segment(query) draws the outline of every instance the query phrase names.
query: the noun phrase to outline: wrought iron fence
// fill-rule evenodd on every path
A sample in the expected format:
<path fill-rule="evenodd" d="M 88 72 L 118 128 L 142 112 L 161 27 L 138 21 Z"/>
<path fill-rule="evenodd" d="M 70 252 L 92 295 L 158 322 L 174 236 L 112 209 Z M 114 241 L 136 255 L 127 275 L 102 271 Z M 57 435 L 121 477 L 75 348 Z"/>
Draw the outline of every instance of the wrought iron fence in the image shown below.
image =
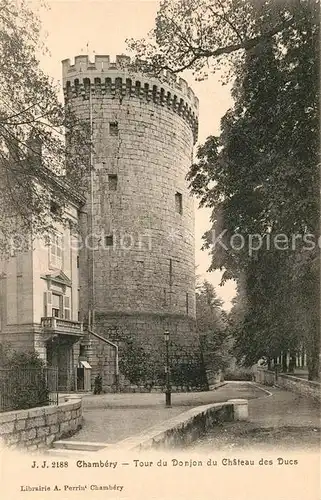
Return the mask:
<path fill-rule="evenodd" d="M 58 375 L 57 385 L 59 392 L 71 392 L 76 390 L 76 380 L 75 369 L 64 369 L 58 368 Z"/>
<path fill-rule="evenodd" d="M 0 412 L 18 410 L 31 408 L 39 406 L 52 405 L 58 404 L 58 369 L 45 367 L 43 368 L 0 368 Z"/>

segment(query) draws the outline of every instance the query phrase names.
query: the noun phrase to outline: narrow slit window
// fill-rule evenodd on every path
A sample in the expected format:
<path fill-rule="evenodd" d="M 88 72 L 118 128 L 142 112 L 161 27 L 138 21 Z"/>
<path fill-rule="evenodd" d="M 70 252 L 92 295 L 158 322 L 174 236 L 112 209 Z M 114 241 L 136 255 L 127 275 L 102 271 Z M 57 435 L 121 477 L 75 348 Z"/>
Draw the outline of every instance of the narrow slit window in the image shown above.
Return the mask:
<path fill-rule="evenodd" d="M 109 125 L 109 132 L 111 136 L 117 136 L 118 134 L 118 122 L 110 122 Z"/>
<path fill-rule="evenodd" d="M 112 191 L 116 191 L 117 189 L 118 180 L 118 176 L 115 174 L 112 174 L 108 175 L 108 182 L 109 190 Z"/>
<path fill-rule="evenodd" d="M 182 194 L 178 192 L 176 192 L 175 197 L 175 208 L 177 213 L 182 214 L 183 212 Z"/>
<path fill-rule="evenodd" d="M 105 242 L 106 246 L 113 246 L 113 235 L 109 235 L 105 237 Z"/>

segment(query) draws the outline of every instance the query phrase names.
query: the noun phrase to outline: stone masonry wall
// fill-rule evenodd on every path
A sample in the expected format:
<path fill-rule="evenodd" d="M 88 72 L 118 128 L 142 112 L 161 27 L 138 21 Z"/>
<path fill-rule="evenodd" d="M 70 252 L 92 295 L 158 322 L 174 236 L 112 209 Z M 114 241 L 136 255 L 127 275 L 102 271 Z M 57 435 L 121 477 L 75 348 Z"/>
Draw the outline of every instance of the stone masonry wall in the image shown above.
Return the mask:
<path fill-rule="evenodd" d="M 274 385 L 299 394 L 313 399 L 317 401 L 321 401 L 321 386 L 319 382 L 307 380 L 285 374 L 279 373 L 276 378 L 275 372 L 258 368 L 256 372 L 255 377 L 256 382 L 271 386 Z"/>
<path fill-rule="evenodd" d="M 119 346 L 121 356 L 124 341 L 132 338 L 136 346 L 138 341 L 146 353 L 150 364 L 154 365 L 156 370 L 164 371 L 165 359 L 164 329 L 170 328 L 170 363 L 175 366 L 175 357 L 179 348 L 180 355 L 198 352 L 199 347 L 197 335 L 193 336 L 191 332 L 195 326 L 193 319 L 183 317 L 144 315 L 114 314 L 106 315 L 97 315 L 96 321 L 95 332 L 102 337 L 115 343 Z M 94 386 L 94 380 L 97 375 L 102 375 L 103 392 L 115 391 L 115 350 L 105 342 L 90 335 L 87 340 L 87 359 L 92 367 L 91 374 L 92 390 Z M 139 390 L 138 386 L 133 385 L 121 372 L 119 382 L 121 391 Z"/>
<path fill-rule="evenodd" d="M 94 277 L 88 271 L 92 265 L 92 250 L 84 249 L 80 256 L 80 269 L 84 271 L 86 281 L 82 280 L 80 289 L 81 309 L 88 310 L 88 295 L 94 278 L 94 309 L 100 312 L 124 312 L 128 311 L 172 313 L 195 317 L 195 259 L 194 236 L 194 206 L 185 178 L 190 165 L 193 140 L 192 132 L 186 122 L 173 112 L 155 104 L 142 102 L 137 98 L 117 99 L 110 96 L 98 97 L 92 97 L 93 112 L 93 133 L 96 152 L 93 177 L 94 190 L 93 225 L 85 217 L 82 237 L 84 241 L 87 234 L 94 234 L 92 245 L 94 249 Z M 89 103 L 78 97 L 73 102 L 81 117 L 88 119 Z M 118 122 L 118 133 L 117 137 L 109 136 L 109 124 L 113 122 Z M 175 193 L 182 195 L 182 214 L 176 212 Z M 110 176 L 117 175 L 117 190 L 111 190 L 109 186 Z M 113 238 L 112 244 L 105 243 L 108 236 Z M 90 213 L 90 202 L 86 210 Z"/>
<path fill-rule="evenodd" d="M 194 204 L 185 179 L 192 161 L 193 145 L 197 137 L 198 100 L 184 80 L 166 74 L 161 80 L 134 71 L 127 56 L 116 57 L 116 63 L 111 63 L 108 56 L 96 56 L 93 64 L 84 56 L 77 56 L 72 66 L 69 60 L 63 62 L 63 77 L 66 102 L 80 118 L 92 124 L 93 153 L 92 164 L 92 191 L 88 188 L 87 203 L 80 216 L 80 221 L 83 243 L 90 234 L 90 247 L 84 244 L 80 254 L 80 309 L 85 321 L 89 310 L 95 310 L 94 329 L 101 335 L 121 342 L 122 334 L 130 333 L 148 349 L 156 353 L 163 345 L 163 329 L 169 329 L 172 337 L 184 344 L 197 345 L 195 334 L 195 271 Z M 111 333 L 117 331 L 116 339 Z M 93 366 L 93 375 L 97 369 Z"/>
<path fill-rule="evenodd" d="M 50 447 L 54 440 L 73 434 L 82 426 L 82 407 L 80 398 L 71 402 L 67 402 L 54 406 L 39 407 L 30 409 L 0 413 L 0 439 L 6 447 L 17 448 L 27 448 L 29 451 Z"/>
<path fill-rule="evenodd" d="M 116 391 L 115 362 L 115 349 L 103 341 L 90 335 L 90 340 L 88 341 L 87 358 L 92 367 L 91 374 L 91 381 L 92 391 L 94 389 L 96 375 L 101 375 L 102 379 L 102 388 L 104 392 L 112 392 Z"/>
<path fill-rule="evenodd" d="M 183 316 L 147 314 L 100 314 L 96 316 L 96 324 L 95 331 L 104 337 L 119 345 L 120 353 L 120 359 L 127 340 L 132 340 L 135 347 L 140 345 L 144 352 L 146 353 L 149 366 L 153 366 L 155 370 L 155 377 L 159 372 L 164 373 L 165 357 L 164 332 L 167 328 L 170 332 L 170 364 L 174 367 L 177 356 L 183 357 L 185 354 L 198 353 L 199 349 L 198 336 L 193 334 L 195 330 L 195 323 L 193 319 Z M 113 380 L 110 372 L 114 367 L 114 355 L 108 347 L 100 344 L 93 350 L 96 357 L 100 358 L 100 364 L 102 364 L 104 354 L 106 362 L 104 370 L 103 381 L 104 391 L 109 380 Z M 131 383 L 122 376 L 120 379 L 121 390 L 128 390 Z"/>

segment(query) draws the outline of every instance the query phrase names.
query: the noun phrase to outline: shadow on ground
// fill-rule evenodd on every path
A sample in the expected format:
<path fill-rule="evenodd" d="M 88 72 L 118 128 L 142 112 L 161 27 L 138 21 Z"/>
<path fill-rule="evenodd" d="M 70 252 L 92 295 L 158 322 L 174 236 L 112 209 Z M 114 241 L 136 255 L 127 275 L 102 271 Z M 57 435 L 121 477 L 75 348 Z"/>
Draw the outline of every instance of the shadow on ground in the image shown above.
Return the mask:
<path fill-rule="evenodd" d="M 205 436 L 192 444 L 190 448 L 199 451 L 207 451 L 211 450 L 224 451 L 241 450 L 248 449 L 254 450 L 287 448 L 292 449 L 301 449 L 312 451 L 320 450 L 321 438 L 320 428 L 314 427 L 298 427 L 290 426 L 261 428 L 250 422 L 238 423 L 228 422 L 218 426 Z"/>

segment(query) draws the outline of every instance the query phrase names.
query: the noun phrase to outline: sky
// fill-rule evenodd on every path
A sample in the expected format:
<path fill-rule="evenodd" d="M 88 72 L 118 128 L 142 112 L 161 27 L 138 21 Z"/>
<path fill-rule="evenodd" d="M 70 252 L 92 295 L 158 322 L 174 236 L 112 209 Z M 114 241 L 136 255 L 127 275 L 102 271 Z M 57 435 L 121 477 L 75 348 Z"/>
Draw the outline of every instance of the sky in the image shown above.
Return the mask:
<path fill-rule="evenodd" d="M 41 67 L 56 81 L 61 81 L 61 61 L 68 58 L 73 59 L 75 55 L 88 54 L 93 59 L 95 54 L 108 54 L 114 58 L 116 54 L 129 53 L 126 44 L 126 38 L 143 38 L 153 28 L 158 2 L 154 0 L 46 0 L 47 8 L 39 11 L 46 45 L 49 50 L 49 55 L 41 56 Z M 198 144 L 203 143 L 207 136 L 219 134 L 220 120 L 232 103 L 229 85 L 221 85 L 219 75 L 210 75 L 206 81 L 196 82 L 192 75 L 184 73 L 184 77 L 188 82 L 199 99 L 199 133 Z M 215 286 L 218 296 L 224 300 L 224 309 L 229 309 L 235 293 L 235 283 L 230 281 L 223 286 L 219 286 L 221 278 L 221 271 L 207 272 L 210 263 L 210 258 L 207 252 L 201 251 L 202 241 L 202 236 L 210 227 L 209 217 L 211 212 L 209 209 L 197 209 L 197 199 L 195 203 L 196 241 L 196 256 L 197 274 L 200 279 L 207 279 Z M 31 2 L 32 8 L 37 7 Z"/>

